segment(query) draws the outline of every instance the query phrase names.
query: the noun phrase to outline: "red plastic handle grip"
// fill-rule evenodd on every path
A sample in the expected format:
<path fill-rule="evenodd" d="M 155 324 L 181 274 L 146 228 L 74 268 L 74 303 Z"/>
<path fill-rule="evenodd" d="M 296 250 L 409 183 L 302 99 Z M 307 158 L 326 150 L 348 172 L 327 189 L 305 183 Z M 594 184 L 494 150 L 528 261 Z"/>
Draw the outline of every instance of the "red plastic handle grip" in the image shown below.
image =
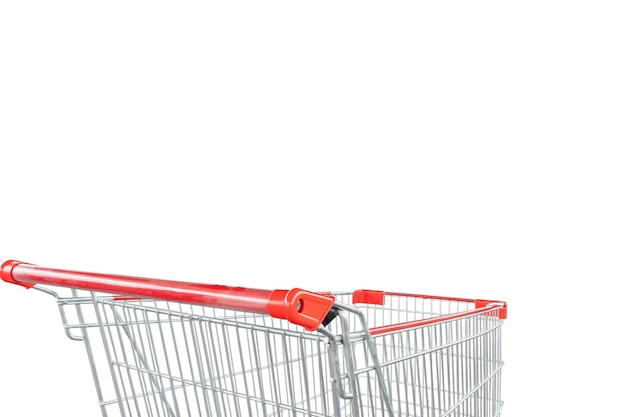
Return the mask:
<path fill-rule="evenodd" d="M 332 295 L 314 293 L 297 288 L 290 290 L 267 290 L 166 280 L 55 269 L 9 260 L 0 267 L 0 278 L 7 282 L 30 288 L 37 284 L 43 284 L 109 293 L 119 295 L 146 298 L 224 308 L 256 313 L 268 314 L 276 318 L 284 319 L 304 327 L 308 330 L 317 330 L 334 304 L 335 299 Z"/>

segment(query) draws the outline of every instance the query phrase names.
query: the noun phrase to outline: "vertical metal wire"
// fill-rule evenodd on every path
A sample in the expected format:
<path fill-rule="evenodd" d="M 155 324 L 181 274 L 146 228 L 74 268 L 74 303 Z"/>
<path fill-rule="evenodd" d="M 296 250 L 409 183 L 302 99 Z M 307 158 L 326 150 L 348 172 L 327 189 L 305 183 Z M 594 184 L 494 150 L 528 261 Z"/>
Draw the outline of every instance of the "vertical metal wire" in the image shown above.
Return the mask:
<path fill-rule="evenodd" d="M 172 352 L 168 343 L 167 342 L 168 339 L 165 334 L 167 327 L 162 324 L 165 322 L 171 326 L 172 323 L 171 318 L 171 313 L 164 313 L 164 320 L 158 320 L 158 325 L 160 337 L 161 347 L 164 353 L 166 359 L 166 375 L 168 378 L 169 388 L 173 391 L 176 385 L 173 378 L 173 368 L 170 362 L 169 358 L 175 359 L 179 364 L 178 352 Z M 173 402 L 176 416 L 181 416 L 178 399 L 176 395 L 172 395 Z"/>
<path fill-rule="evenodd" d="M 184 382 L 186 374 L 190 376 L 190 380 L 192 384 L 195 401 L 196 409 L 200 417 L 203 417 L 201 402 L 201 397 L 198 393 L 199 387 L 193 382 L 197 380 L 196 374 L 197 370 L 192 364 L 192 354 L 189 347 L 196 346 L 195 343 L 189 343 L 194 340 L 195 334 L 193 330 L 193 320 L 191 319 L 181 322 L 181 330 L 182 334 L 184 351 L 187 356 L 178 356 L 180 374 Z M 184 374 L 181 360 L 188 364 L 188 369 L 186 366 L 185 370 L 189 372 Z M 206 405 L 206 400 L 204 392 L 201 389 L 202 399 Z M 182 305 L 179 305 L 178 311 L 182 316 L 183 312 Z M 187 408 L 191 415 L 191 406 L 189 402 L 187 402 Z M 185 398 L 187 398 L 187 391 L 184 386 Z"/>
<path fill-rule="evenodd" d="M 114 361 L 111 348 L 107 336 L 107 329 L 110 336 L 110 328 L 106 320 L 106 316 L 102 315 L 97 302 L 96 294 L 92 294 L 92 298 L 96 316 L 98 321 L 104 348 L 107 357 L 107 361 L 116 395 L 119 400 L 119 408 L 121 416 L 125 417 L 126 413 L 122 401 L 122 391 L 120 391 L 120 384 L 114 368 Z"/>
<path fill-rule="evenodd" d="M 100 383 L 94 354 L 92 348 L 91 342 L 86 325 L 86 323 L 81 304 L 76 304 L 76 310 L 81 332 L 83 342 L 84 342 L 87 355 L 90 365 L 91 372 L 93 377 L 98 400 L 103 417 L 107 417 L 107 410 L 103 403 L 104 399 Z M 60 303 L 59 306 L 64 323 L 67 323 L 67 319 L 64 310 Z M 74 298 L 78 297 L 77 290 L 73 289 L 71 291 Z M 71 335 L 66 328 L 66 332 L 71 339 Z M 54 297 L 58 297 L 56 293 L 53 293 Z"/>
<path fill-rule="evenodd" d="M 197 333 L 202 333 L 202 327 L 199 322 L 194 319 L 190 320 L 190 325 L 192 345 L 192 351 L 195 355 L 195 359 L 197 364 L 197 368 L 200 384 L 196 385 L 196 392 L 200 390 L 204 404 L 204 410 L 207 416 L 212 416 L 211 409 L 208 389 L 207 391 L 204 384 L 207 379 L 205 375 L 204 364 L 205 360 L 203 357 L 201 352 L 199 338 L 203 337 Z M 217 403 L 217 394 L 215 390 L 212 391 L 214 401 Z M 199 326 L 199 330 L 195 329 Z M 190 362 L 191 364 L 191 357 Z"/>

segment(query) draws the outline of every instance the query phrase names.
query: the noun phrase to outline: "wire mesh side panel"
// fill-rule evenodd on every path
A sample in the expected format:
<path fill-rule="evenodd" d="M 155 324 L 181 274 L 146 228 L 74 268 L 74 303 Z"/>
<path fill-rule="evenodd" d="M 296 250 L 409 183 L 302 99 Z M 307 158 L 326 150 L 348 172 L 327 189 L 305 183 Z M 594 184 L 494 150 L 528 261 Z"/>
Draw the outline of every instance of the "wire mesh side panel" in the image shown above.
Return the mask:
<path fill-rule="evenodd" d="M 94 304 L 114 394 L 114 399 L 103 401 L 103 415 L 132 417 L 215 416 L 221 417 L 292 416 L 314 416 L 325 417 L 334 415 L 333 403 L 328 365 L 327 340 L 319 335 L 298 330 L 292 325 L 260 315 L 235 313 L 224 310 L 196 307 L 183 304 L 149 301 L 122 301 L 94 298 Z"/>
<path fill-rule="evenodd" d="M 503 321 L 497 317 L 497 310 L 418 327 L 377 335 L 372 338 L 381 367 L 383 380 L 395 416 L 418 417 L 451 416 L 497 417 L 502 407 L 500 388 L 501 371 L 503 366 L 501 351 L 501 326 Z M 395 296 L 387 296 L 384 306 L 371 305 L 361 306 L 369 322 L 375 322 L 380 326 L 470 310 L 475 304 L 442 300 L 406 299 Z M 367 340 L 355 335 L 352 343 L 356 365 L 356 389 L 362 416 L 377 417 L 388 415 L 377 376 L 374 370 Z M 355 318 L 351 326 L 357 332 L 361 327 Z"/>
<path fill-rule="evenodd" d="M 433 325 L 374 337 L 386 385 L 396 416 L 415 416 L 426 417 L 450 415 L 484 417 L 497 416 L 501 407 L 500 394 L 500 374 L 502 366 L 500 343 L 500 319 L 487 315 L 478 315 Z M 371 390 L 373 373 L 366 370 L 359 378 L 362 397 L 371 403 L 363 408 L 369 411 L 371 416 L 381 415 L 377 412 L 379 407 L 375 401 L 378 390 Z"/>

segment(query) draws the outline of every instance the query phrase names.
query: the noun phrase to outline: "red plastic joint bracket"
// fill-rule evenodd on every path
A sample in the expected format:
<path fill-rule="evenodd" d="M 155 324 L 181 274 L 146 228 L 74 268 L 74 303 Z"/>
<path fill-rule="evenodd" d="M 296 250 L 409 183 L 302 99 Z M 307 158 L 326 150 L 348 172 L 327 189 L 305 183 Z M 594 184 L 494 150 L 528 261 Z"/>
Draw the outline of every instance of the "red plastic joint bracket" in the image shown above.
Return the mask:
<path fill-rule="evenodd" d="M 274 290 L 271 294 L 267 306 L 267 310 L 272 317 L 286 319 L 292 323 L 301 325 L 311 332 L 318 329 L 334 304 L 335 297 L 330 295 L 319 294 L 296 288 L 289 290 Z"/>

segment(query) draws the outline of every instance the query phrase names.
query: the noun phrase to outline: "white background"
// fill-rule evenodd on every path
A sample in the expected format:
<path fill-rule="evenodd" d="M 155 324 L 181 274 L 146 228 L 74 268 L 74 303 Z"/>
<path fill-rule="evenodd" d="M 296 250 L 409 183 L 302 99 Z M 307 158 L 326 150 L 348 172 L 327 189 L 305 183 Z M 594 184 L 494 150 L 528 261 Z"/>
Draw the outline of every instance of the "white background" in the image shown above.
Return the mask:
<path fill-rule="evenodd" d="M 620 306 L 626 244 L 625 156 L 626 75 L 624 9 L 618 2 L 523 1 L 512 4 L 505 2 L 358 3 L 236 2 L 208 6 L 192 2 L 23 2 L 0 4 L 0 261 L 15 259 L 51 267 L 270 288 L 304 287 L 312 290 L 368 288 L 506 300 L 511 314 L 505 326 L 504 416 L 553 415 L 613 415 L 623 408 L 623 310 Z M 99 412 L 83 347 L 64 338 L 54 301 L 39 293 L 0 283 L 0 416 L 97 416 Z"/>

